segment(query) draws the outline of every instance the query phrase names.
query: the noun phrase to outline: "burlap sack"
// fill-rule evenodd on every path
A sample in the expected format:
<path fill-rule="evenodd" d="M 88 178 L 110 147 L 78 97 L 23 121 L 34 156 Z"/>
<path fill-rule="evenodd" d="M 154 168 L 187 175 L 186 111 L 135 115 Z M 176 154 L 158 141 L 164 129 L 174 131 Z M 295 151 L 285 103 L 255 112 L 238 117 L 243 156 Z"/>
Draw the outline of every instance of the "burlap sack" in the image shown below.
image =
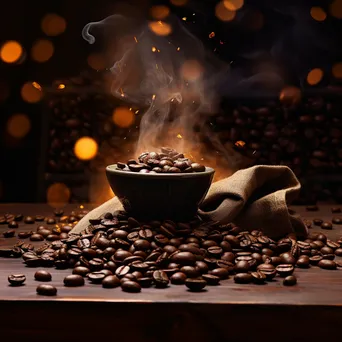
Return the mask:
<path fill-rule="evenodd" d="M 238 171 L 231 176 L 215 183 L 213 183 L 199 211 L 199 215 L 204 218 L 225 223 L 233 222 L 245 230 L 261 229 L 268 236 L 275 239 L 290 233 L 294 232 L 298 235 L 304 236 L 307 234 L 307 230 L 301 218 L 289 212 L 288 205 L 292 201 L 298 196 L 300 189 L 300 183 L 292 171 L 287 166 L 264 166 L 260 165 Z M 88 213 L 75 227 L 71 233 L 78 234 L 88 226 L 90 218 L 96 218 L 107 212 L 112 212 L 122 208 L 121 204 L 118 199 L 115 197 Z"/>

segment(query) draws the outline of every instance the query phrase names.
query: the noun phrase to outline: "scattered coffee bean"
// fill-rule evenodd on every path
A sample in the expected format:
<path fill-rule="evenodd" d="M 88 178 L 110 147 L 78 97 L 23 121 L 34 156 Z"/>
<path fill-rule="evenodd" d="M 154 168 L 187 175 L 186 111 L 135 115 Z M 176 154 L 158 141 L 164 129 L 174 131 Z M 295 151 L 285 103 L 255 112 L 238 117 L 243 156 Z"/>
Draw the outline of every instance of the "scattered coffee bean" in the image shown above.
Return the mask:
<path fill-rule="evenodd" d="M 123 291 L 127 292 L 136 293 L 141 291 L 141 287 L 139 283 L 134 281 L 129 280 L 121 283 L 121 287 Z"/>
<path fill-rule="evenodd" d="M 297 284 L 297 278 L 295 276 L 291 275 L 286 277 L 285 277 L 283 281 L 283 285 L 288 286 L 293 286 Z"/>
<path fill-rule="evenodd" d="M 276 275 L 277 272 L 276 271 L 275 267 L 271 264 L 261 264 L 257 266 L 257 270 L 261 272 L 265 275 L 267 280 L 269 281 L 273 279 Z"/>
<path fill-rule="evenodd" d="M 23 285 L 26 280 L 26 279 L 25 275 L 21 274 L 14 274 L 9 276 L 8 275 L 8 280 L 11 285 L 14 286 L 19 286 Z"/>
<path fill-rule="evenodd" d="M 253 278 L 253 282 L 256 284 L 264 284 L 266 280 L 266 275 L 264 273 L 260 271 L 255 271 L 257 272 L 252 272 L 251 275 Z"/>
<path fill-rule="evenodd" d="M 342 248 L 337 248 L 335 251 L 335 255 L 338 256 L 342 256 Z"/>
<path fill-rule="evenodd" d="M 64 213 L 65 212 L 61 209 L 55 209 L 54 211 L 54 215 L 57 217 L 62 217 Z"/>
<path fill-rule="evenodd" d="M 71 275 L 69 275 L 64 278 L 64 285 L 68 287 L 74 287 L 83 286 L 84 284 L 84 279 L 82 276 L 73 274 Z"/>
<path fill-rule="evenodd" d="M 164 271 L 160 270 L 157 270 L 153 272 L 153 279 L 155 283 L 156 287 L 160 288 L 164 288 L 168 286 L 169 282 L 169 279 L 167 275 Z"/>
<path fill-rule="evenodd" d="M 45 282 L 51 281 L 52 277 L 50 273 L 44 270 L 40 270 L 38 271 L 34 274 L 34 276 L 35 280 Z"/>
<path fill-rule="evenodd" d="M 214 286 L 219 285 L 220 281 L 220 277 L 212 274 L 203 274 L 202 277 L 207 283 L 209 285 Z"/>
<path fill-rule="evenodd" d="M 92 283 L 97 284 L 102 283 L 102 282 L 106 276 L 103 272 L 99 271 L 97 272 L 93 272 L 88 274 L 88 278 Z"/>
<path fill-rule="evenodd" d="M 24 223 L 29 224 L 33 224 L 35 223 L 35 219 L 33 217 L 29 216 L 27 216 L 26 218 L 25 216 Z"/>
<path fill-rule="evenodd" d="M 296 266 L 300 268 L 306 268 L 310 267 L 310 260 L 309 256 L 303 255 L 299 257 L 297 261 Z"/>
<path fill-rule="evenodd" d="M 206 286 L 207 284 L 206 280 L 205 280 L 202 278 L 197 278 L 191 279 L 193 278 L 187 278 L 185 282 L 186 287 L 191 291 L 196 292 L 202 291 Z"/>
<path fill-rule="evenodd" d="M 35 233 L 31 235 L 30 238 L 31 241 L 43 241 L 44 239 L 44 238 L 41 234 Z"/>
<path fill-rule="evenodd" d="M 321 224 L 321 228 L 323 229 L 330 230 L 334 227 L 332 227 L 332 223 L 328 222 L 324 222 Z"/>
<path fill-rule="evenodd" d="M 78 266 L 74 268 L 72 273 L 78 275 L 83 276 L 81 277 L 85 277 L 90 273 L 90 269 L 84 266 Z"/>
<path fill-rule="evenodd" d="M 323 269 L 333 270 L 336 269 L 337 265 L 336 264 L 333 260 L 323 259 L 318 262 L 318 266 Z"/>
<path fill-rule="evenodd" d="M 171 283 L 175 285 L 181 285 L 185 284 L 185 281 L 187 278 L 186 274 L 185 274 L 181 272 L 175 272 L 170 278 Z"/>
<path fill-rule="evenodd" d="M 15 236 L 15 230 L 12 229 L 10 230 L 3 232 L 3 236 L 6 238 L 10 238 Z"/>
<path fill-rule="evenodd" d="M 239 273 L 234 276 L 234 281 L 239 284 L 248 284 L 252 282 L 253 280 L 253 276 L 251 274 L 247 273 Z"/>
<path fill-rule="evenodd" d="M 333 217 L 335 218 L 332 218 L 332 223 L 337 225 L 341 225 L 342 223 L 342 218 L 337 217 Z"/>
<path fill-rule="evenodd" d="M 337 207 L 332 207 L 331 210 L 332 213 L 341 213 L 342 212 L 341 208 Z"/>
<path fill-rule="evenodd" d="M 114 288 L 119 287 L 121 283 L 119 278 L 117 276 L 113 275 L 107 275 L 102 281 L 102 286 L 105 288 Z"/>
<path fill-rule="evenodd" d="M 9 221 L 8 227 L 11 228 L 18 228 L 19 225 L 18 224 L 16 221 L 11 221 L 10 223 Z"/>
<path fill-rule="evenodd" d="M 319 210 L 318 206 L 314 205 L 310 206 L 307 206 L 306 209 L 308 211 L 318 211 Z"/>
<path fill-rule="evenodd" d="M 321 219 L 313 219 L 313 221 L 314 225 L 319 226 L 321 226 L 323 222 L 323 220 Z"/>
<path fill-rule="evenodd" d="M 276 267 L 276 270 L 281 277 L 285 277 L 290 275 L 294 272 L 294 268 L 293 265 L 289 264 L 281 264 Z"/>
<path fill-rule="evenodd" d="M 33 233 L 32 231 L 30 232 L 19 232 L 18 234 L 18 238 L 23 239 L 29 238 Z"/>

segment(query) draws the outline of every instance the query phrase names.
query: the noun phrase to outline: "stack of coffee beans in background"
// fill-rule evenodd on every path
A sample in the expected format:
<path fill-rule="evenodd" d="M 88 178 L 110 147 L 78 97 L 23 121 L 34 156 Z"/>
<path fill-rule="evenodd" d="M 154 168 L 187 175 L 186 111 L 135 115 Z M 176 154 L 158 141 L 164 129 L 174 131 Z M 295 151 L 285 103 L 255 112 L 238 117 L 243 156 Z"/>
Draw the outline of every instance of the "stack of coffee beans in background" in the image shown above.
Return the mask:
<path fill-rule="evenodd" d="M 277 279 L 287 286 L 296 285 L 295 269 L 315 267 L 330 270 L 342 269 L 342 262 L 334 258 L 342 256 L 342 238 L 335 241 L 329 240 L 324 233 L 310 233 L 305 239 L 299 240 L 293 234 L 275 241 L 266 236 L 260 231 L 243 231 L 233 224 L 220 224 L 216 222 L 205 222 L 196 217 L 190 222 L 175 222 L 168 220 L 163 221 L 139 222 L 122 211 L 111 213 L 104 213 L 101 217 L 90 219 L 88 228 L 79 235 L 68 235 L 73 225 L 87 212 L 73 212 L 73 216 L 62 216 L 59 223 L 51 228 L 47 225 L 38 227 L 36 232 L 28 234 L 31 241 L 47 241 L 37 247 L 19 240 L 12 248 L 0 248 L 0 256 L 22 258 L 27 267 L 54 267 L 58 269 L 72 269 L 71 274 L 66 276 L 62 285 L 69 287 L 83 286 L 88 283 L 101 285 L 105 288 L 114 288 L 118 287 L 127 292 L 138 292 L 147 287 L 167 288 L 171 285 L 184 285 L 191 291 L 201 291 L 208 286 L 216 286 L 225 280 L 241 284 L 251 284 L 261 285 Z M 37 293 L 43 295 L 56 295 L 57 291 L 54 286 L 44 284 L 37 287 Z M 26 278 L 25 274 L 9 274 L 8 280 L 12 286 L 24 284 Z M 316 219 L 312 222 L 306 221 L 307 226 L 318 225 L 323 229 L 332 229 L 331 223 Z M 39 270 L 34 276 L 36 281 L 50 281 L 52 276 L 47 272 Z M 6 216 L 0 220 L 10 225 L 23 219 L 20 215 L 11 217 Z M 34 222 L 34 217 L 26 217 L 25 222 Z M 52 224 L 53 218 L 45 218 L 45 222 Z M 334 224 L 341 224 L 342 220 L 334 219 Z M 313 206 L 306 209 L 313 211 L 318 208 Z M 333 208 L 332 212 L 337 213 L 339 208 Z M 58 210 L 57 217 L 64 214 Z"/>

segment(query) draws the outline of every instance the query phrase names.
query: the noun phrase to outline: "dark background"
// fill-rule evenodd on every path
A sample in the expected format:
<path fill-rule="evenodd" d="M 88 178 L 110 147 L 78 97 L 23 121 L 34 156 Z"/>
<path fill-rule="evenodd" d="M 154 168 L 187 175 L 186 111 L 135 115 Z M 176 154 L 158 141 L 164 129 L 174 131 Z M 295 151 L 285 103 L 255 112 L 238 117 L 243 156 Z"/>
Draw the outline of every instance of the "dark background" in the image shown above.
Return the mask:
<path fill-rule="evenodd" d="M 168 1 L 133 0 L 123 2 L 111 0 L 83 1 L 79 0 L 37 1 L 14 0 L 6 3 L 0 14 L 0 45 L 9 40 L 19 41 L 26 52 L 26 59 L 21 64 L 8 64 L 0 61 L 0 80 L 3 85 L 1 92 L 8 91 L 9 96 L 0 103 L 1 146 L 0 189 L 0 201 L 5 202 L 35 201 L 37 197 L 37 188 L 43 181 L 39 172 L 45 166 L 41 164 L 42 142 L 43 116 L 48 115 L 45 110 L 44 99 L 37 104 L 28 104 L 21 99 L 20 90 L 23 84 L 28 81 L 35 81 L 47 88 L 54 80 L 75 76 L 87 68 L 87 56 L 101 46 L 91 46 L 81 38 L 81 32 L 84 25 L 91 21 L 101 20 L 109 15 L 119 11 L 140 18 L 148 15 L 149 8 L 154 4 L 164 3 L 170 5 Z M 232 23 L 222 23 L 215 17 L 214 8 L 218 1 L 208 0 L 189 1 L 185 7 L 170 6 L 173 12 L 182 19 L 196 13 L 195 23 L 188 20 L 183 23 L 189 30 L 198 36 L 207 48 L 211 50 L 221 59 L 232 64 L 236 77 L 241 78 L 250 76 L 256 59 L 276 66 L 287 83 L 306 88 L 305 79 L 309 69 L 320 67 L 324 72 L 324 78 L 317 87 L 323 87 L 337 83 L 331 76 L 331 68 L 334 63 L 341 61 L 341 21 L 328 13 L 331 1 L 303 1 L 245 0 L 245 6 Z M 10 137 L 6 131 L 6 122 L 13 113 L 26 113 L 31 121 L 31 130 L 23 139 L 17 140 Z M 40 24 L 45 13 L 58 13 L 67 21 L 67 30 L 62 34 L 55 37 L 46 37 L 41 29 Z M 45 37 L 53 42 L 55 49 L 53 57 L 47 63 L 37 63 L 30 58 L 30 49 L 34 41 Z M 323 23 L 313 20 L 310 15 L 311 6 L 321 6 L 329 15 Z M 263 17 L 263 26 L 256 30 L 246 28 L 256 12 Z M 211 32 L 215 32 L 215 38 L 208 37 Z"/>

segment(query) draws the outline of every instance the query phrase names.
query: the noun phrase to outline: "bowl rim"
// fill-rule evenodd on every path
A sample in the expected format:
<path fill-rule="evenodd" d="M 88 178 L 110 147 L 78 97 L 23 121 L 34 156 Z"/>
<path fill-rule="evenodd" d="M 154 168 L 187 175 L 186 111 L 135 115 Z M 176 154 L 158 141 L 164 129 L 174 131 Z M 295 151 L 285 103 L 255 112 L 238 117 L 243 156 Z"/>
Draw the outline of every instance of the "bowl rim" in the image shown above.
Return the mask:
<path fill-rule="evenodd" d="M 111 164 L 106 167 L 106 172 L 128 177 L 145 177 L 163 179 L 169 179 L 178 178 L 176 179 L 185 178 L 196 178 L 211 175 L 213 175 L 215 172 L 214 168 L 206 167 L 206 170 L 202 172 L 186 173 L 151 173 L 153 174 L 147 173 L 143 173 L 128 171 L 116 170 L 117 164 Z"/>

